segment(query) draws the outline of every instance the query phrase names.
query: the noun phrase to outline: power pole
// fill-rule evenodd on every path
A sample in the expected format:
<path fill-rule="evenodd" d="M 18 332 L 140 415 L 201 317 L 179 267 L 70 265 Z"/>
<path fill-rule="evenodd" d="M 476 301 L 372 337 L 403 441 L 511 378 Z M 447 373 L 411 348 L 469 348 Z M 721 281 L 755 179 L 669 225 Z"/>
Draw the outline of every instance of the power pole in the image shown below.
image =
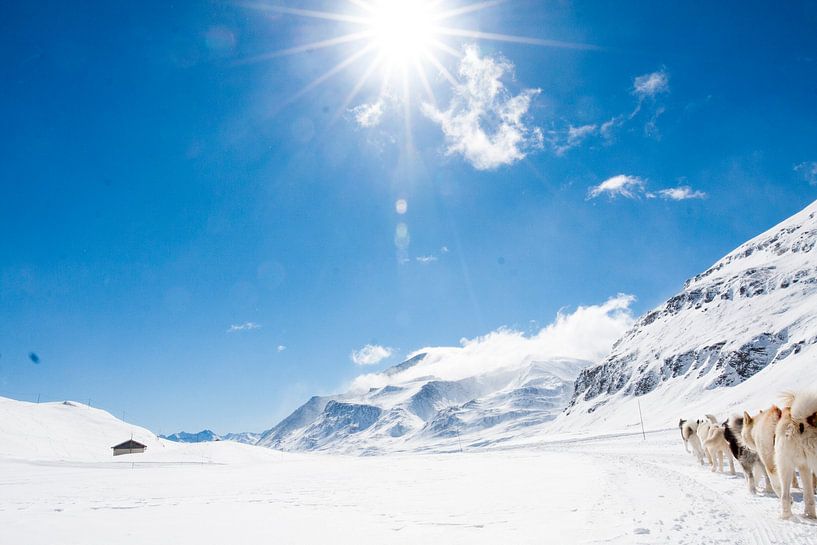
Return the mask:
<path fill-rule="evenodd" d="M 643 418 L 640 403 L 640 399 L 637 398 L 637 402 L 638 406 L 639 416 L 641 424 L 642 434 L 643 440 L 646 440 L 646 436 L 645 434 Z"/>

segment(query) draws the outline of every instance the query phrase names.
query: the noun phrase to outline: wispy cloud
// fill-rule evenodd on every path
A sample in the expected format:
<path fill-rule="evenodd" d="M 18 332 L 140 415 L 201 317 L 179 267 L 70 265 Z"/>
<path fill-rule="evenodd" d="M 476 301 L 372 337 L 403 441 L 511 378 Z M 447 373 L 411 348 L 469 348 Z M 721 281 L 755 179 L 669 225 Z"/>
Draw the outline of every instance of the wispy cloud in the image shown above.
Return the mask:
<path fill-rule="evenodd" d="M 673 200 L 677 201 L 693 199 L 701 199 L 706 198 L 707 194 L 705 192 L 698 190 L 694 190 L 689 186 L 680 186 L 673 188 L 668 188 L 660 190 L 656 193 L 660 197 L 669 200 Z"/>
<path fill-rule="evenodd" d="M 478 47 L 471 45 L 465 48 L 458 70 L 460 81 L 453 88 L 453 96 L 447 110 L 442 111 L 427 103 L 422 106 L 424 114 L 440 126 L 447 141 L 447 154 L 460 154 L 477 170 L 489 170 L 513 163 L 525 157 L 529 150 L 542 146 L 543 138 L 540 128 L 527 126 L 525 119 L 532 100 L 539 93 L 540 89 L 526 89 L 517 95 L 511 95 L 503 82 L 503 77 L 512 73 L 514 66 L 507 60 L 500 57 L 481 56 Z"/>
<path fill-rule="evenodd" d="M 351 112 L 357 124 L 364 128 L 369 128 L 377 126 L 381 121 L 384 111 L 384 100 L 381 96 L 376 102 L 369 104 L 362 104 L 352 109 Z"/>
<path fill-rule="evenodd" d="M 233 324 L 227 329 L 227 333 L 232 333 L 242 331 L 254 330 L 258 329 L 262 327 L 261 325 L 253 322 L 246 322 L 242 324 Z"/>
<path fill-rule="evenodd" d="M 794 166 L 794 171 L 802 175 L 804 179 L 812 185 L 817 185 L 817 161 L 812 161 L 810 162 L 803 162 Z"/>
<path fill-rule="evenodd" d="M 635 77 L 633 81 L 631 92 L 637 101 L 632 111 L 616 115 L 603 122 L 591 123 L 575 126 L 571 124 L 565 129 L 557 129 L 548 132 L 548 141 L 555 154 L 560 156 L 586 143 L 601 140 L 607 144 L 612 142 L 617 131 L 636 118 L 649 100 L 650 105 L 649 112 L 650 117 L 644 124 L 643 132 L 647 137 L 660 138 L 657 124 L 659 117 L 664 114 L 666 110 L 664 106 L 655 103 L 658 96 L 670 92 L 669 81 L 669 76 L 666 70 L 662 68 L 661 70 Z"/>
<path fill-rule="evenodd" d="M 669 92 L 669 77 L 665 69 L 662 68 L 661 70 L 639 76 L 634 79 L 632 93 L 641 101 L 649 98 L 653 98 L 658 95 Z"/>
<path fill-rule="evenodd" d="M 432 263 L 438 261 L 437 257 L 433 255 L 426 255 L 424 256 L 419 256 L 415 258 L 416 260 L 417 261 L 423 264 L 427 264 Z"/>
<path fill-rule="evenodd" d="M 553 141 L 555 151 L 557 155 L 563 155 L 568 151 L 580 145 L 586 139 L 600 132 L 599 127 L 595 124 L 589 124 L 576 127 L 571 125 L 568 129 L 565 137 L 561 143 L 557 140 Z"/>
<path fill-rule="evenodd" d="M 282 352 L 286 350 L 288 348 L 284 345 L 278 345 L 277 347 L 277 351 L 280 352 Z"/>
<path fill-rule="evenodd" d="M 687 185 L 661 189 L 654 192 L 647 190 L 647 181 L 637 176 L 620 174 L 605 180 L 599 184 L 588 189 L 587 199 L 594 199 L 604 195 L 608 196 L 611 200 L 620 197 L 634 200 L 643 198 L 650 199 L 660 198 L 666 200 L 678 201 L 694 199 L 702 199 L 707 196 L 705 192 L 694 189 Z"/>
<path fill-rule="evenodd" d="M 374 365 L 391 356 L 393 352 L 392 348 L 376 345 L 368 344 L 358 350 L 353 351 L 350 356 L 351 360 L 357 365 L 365 366 L 366 365 Z"/>
<path fill-rule="evenodd" d="M 580 306 L 572 312 L 560 311 L 550 324 L 531 334 L 507 328 L 501 328 L 482 336 L 471 339 L 461 339 L 460 346 L 423 348 L 412 353 L 409 357 L 421 353 L 427 354 L 422 362 L 401 372 L 388 376 L 381 373 L 372 373 L 359 376 L 353 383 L 353 389 L 364 391 L 371 387 L 381 387 L 393 382 L 401 382 L 424 376 L 433 376 L 443 380 L 459 380 L 469 376 L 501 369 L 511 369 L 552 358 L 570 358 L 595 362 L 600 360 L 608 354 L 614 342 L 632 326 L 634 318 L 630 308 L 635 298 L 629 295 L 620 294 L 599 305 Z"/>
<path fill-rule="evenodd" d="M 589 188 L 587 195 L 587 199 L 593 199 L 605 195 L 611 198 L 621 197 L 631 199 L 635 199 L 639 198 L 645 194 L 645 181 L 637 176 L 633 176 L 621 174 L 607 179 L 596 186 Z"/>

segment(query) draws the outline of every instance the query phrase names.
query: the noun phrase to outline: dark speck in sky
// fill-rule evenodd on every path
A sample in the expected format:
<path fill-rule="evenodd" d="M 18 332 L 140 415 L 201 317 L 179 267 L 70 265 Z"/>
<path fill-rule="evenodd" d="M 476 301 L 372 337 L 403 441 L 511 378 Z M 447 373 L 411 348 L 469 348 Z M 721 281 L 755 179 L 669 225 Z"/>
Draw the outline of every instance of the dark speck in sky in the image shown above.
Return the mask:
<path fill-rule="evenodd" d="M 40 358 L 36 353 L 32 352 L 30 353 L 29 354 L 29 359 L 35 364 L 39 364 L 40 362 Z"/>

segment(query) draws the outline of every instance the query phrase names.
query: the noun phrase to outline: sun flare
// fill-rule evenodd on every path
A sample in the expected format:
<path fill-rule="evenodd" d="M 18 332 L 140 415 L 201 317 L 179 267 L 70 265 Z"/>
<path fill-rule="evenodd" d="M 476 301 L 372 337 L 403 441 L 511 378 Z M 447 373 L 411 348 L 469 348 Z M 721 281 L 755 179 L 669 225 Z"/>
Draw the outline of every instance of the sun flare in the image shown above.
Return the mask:
<path fill-rule="evenodd" d="M 429 54 L 437 37 L 436 21 L 440 14 L 435 11 L 433 2 L 418 0 L 379 0 L 372 4 L 372 14 L 370 20 L 370 28 L 372 32 L 372 41 L 378 53 L 383 56 L 386 62 L 392 64 L 403 64 L 416 61 Z"/>
<path fill-rule="evenodd" d="M 447 67 L 452 58 L 458 61 L 462 58 L 465 42 L 490 41 L 573 49 L 592 49 L 596 47 L 584 44 L 482 31 L 467 27 L 469 16 L 504 4 L 506 0 L 336 0 L 337 11 L 291 7 L 265 3 L 246 4 L 249 8 L 328 22 L 326 38 L 247 58 L 244 63 L 341 47 L 347 51 L 341 59 L 298 91 L 280 107 L 288 104 L 342 72 L 357 71 L 358 77 L 337 111 L 336 118 L 344 112 L 371 80 L 380 76 L 380 98 L 396 93 L 408 111 L 408 104 L 416 99 L 418 85 L 423 101 L 436 102 L 434 86 L 441 78 L 454 86 L 458 83 Z M 364 106 L 381 108 L 379 99 Z M 408 127 L 408 112 L 405 120 Z"/>

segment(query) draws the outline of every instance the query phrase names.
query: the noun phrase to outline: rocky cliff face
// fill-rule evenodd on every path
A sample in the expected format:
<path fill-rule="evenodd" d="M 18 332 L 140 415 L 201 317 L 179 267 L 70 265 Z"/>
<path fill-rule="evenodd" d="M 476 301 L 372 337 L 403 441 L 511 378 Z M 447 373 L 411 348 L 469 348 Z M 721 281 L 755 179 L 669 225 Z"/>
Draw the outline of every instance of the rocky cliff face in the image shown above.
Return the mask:
<path fill-rule="evenodd" d="M 817 230 L 817 202 L 801 212 L 737 248 L 707 270 L 686 282 L 681 292 L 639 319 L 631 330 L 616 342 L 610 355 L 600 364 L 584 369 L 578 376 L 568 413 L 576 411 L 593 412 L 617 397 L 640 396 L 676 381 L 697 381 L 706 389 L 734 386 L 745 381 L 770 365 L 782 365 L 786 359 L 817 342 Z"/>

